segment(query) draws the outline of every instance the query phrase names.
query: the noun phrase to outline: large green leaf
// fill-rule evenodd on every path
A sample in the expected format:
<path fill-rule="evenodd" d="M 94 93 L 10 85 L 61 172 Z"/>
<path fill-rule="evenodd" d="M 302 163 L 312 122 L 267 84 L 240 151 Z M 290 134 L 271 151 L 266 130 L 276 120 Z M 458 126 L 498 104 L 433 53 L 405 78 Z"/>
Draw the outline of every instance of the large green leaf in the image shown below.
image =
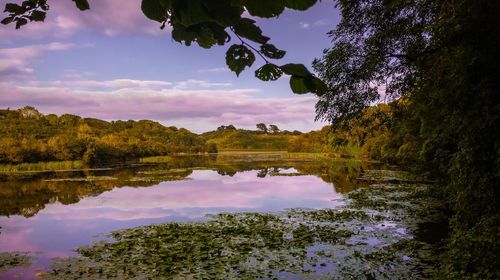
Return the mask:
<path fill-rule="evenodd" d="M 157 22 L 162 22 L 164 21 L 166 17 L 166 13 L 168 6 L 165 5 L 169 2 L 158 0 L 142 0 L 141 7 L 141 9 L 145 16 L 152 20 L 159 21 Z"/>
<path fill-rule="evenodd" d="M 316 4 L 317 0 L 285 0 L 285 4 L 287 8 L 289 8 L 303 11 L 306 10 L 315 4 Z"/>
<path fill-rule="evenodd" d="M 16 29 L 18 29 L 22 27 L 22 26 L 27 24 L 28 22 L 28 20 L 24 18 L 17 18 L 16 21 Z"/>
<path fill-rule="evenodd" d="M 176 16 L 178 21 L 183 25 L 187 27 L 198 24 L 208 22 L 212 22 L 216 20 L 211 17 L 205 5 L 203 0 L 183 0 L 181 1 L 175 1 L 173 7 L 173 11 Z"/>
<path fill-rule="evenodd" d="M 8 13 L 18 14 L 24 12 L 24 9 L 20 6 L 14 3 L 7 3 L 5 6 L 4 12 L 10 12 Z"/>
<path fill-rule="evenodd" d="M 238 76 L 243 71 L 245 67 L 249 67 L 253 64 L 255 60 L 255 56 L 246 46 L 242 45 L 237 45 L 235 44 L 230 47 L 226 53 L 226 63 L 231 71 L 235 72 Z"/>
<path fill-rule="evenodd" d="M 327 85 L 321 80 L 320 79 L 316 77 L 311 75 L 311 76 L 306 77 L 304 81 L 306 86 L 309 90 L 310 92 L 314 93 L 319 96 L 323 95 L 328 89 Z"/>
<path fill-rule="evenodd" d="M 11 23 L 14 19 L 14 17 L 8 17 L 6 18 L 5 18 L 1 21 L 1 25 L 2 24 L 6 25 Z"/>
<path fill-rule="evenodd" d="M 234 24 L 234 29 L 235 33 L 242 37 L 249 39 L 260 44 L 265 44 L 270 38 L 262 35 L 262 30 L 256 25 L 254 20 L 246 18 L 243 18 L 239 20 L 239 21 L 235 26 Z"/>
<path fill-rule="evenodd" d="M 301 94 L 308 93 L 309 91 L 308 87 L 306 86 L 305 79 L 304 77 L 296 76 L 291 76 L 290 81 L 290 86 L 292 90 L 295 94 Z"/>
<path fill-rule="evenodd" d="M 302 64 L 295 64 L 291 63 L 289 64 L 288 64 L 281 66 L 281 68 L 285 74 L 291 75 L 294 76 L 307 77 L 311 75 L 312 75 L 306 67 Z"/>
<path fill-rule="evenodd" d="M 90 6 L 87 0 L 73 0 L 75 3 L 78 9 L 80 9 L 82 11 L 90 9 Z"/>
<path fill-rule="evenodd" d="M 190 46 L 192 42 L 196 40 L 197 34 L 194 32 L 189 30 L 185 27 L 183 25 L 177 24 L 173 26 L 172 35 L 172 37 L 175 41 L 183 43 L 187 46 Z"/>
<path fill-rule="evenodd" d="M 264 81 L 273 81 L 278 79 L 282 76 L 283 72 L 278 66 L 273 64 L 267 63 L 257 70 L 255 72 L 255 76 L 261 80 Z"/>
<path fill-rule="evenodd" d="M 282 13 L 285 7 L 285 0 L 244 0 L 243 2 L 249 13 L 253 16 L 269 18 L 278 16 Z"/>
<path fill-rule="evenodd" d="M 233 25 L 237 24 L 244 10 L 242 6 L 231 6 L 231 0 L 220 0 L 218 1 L 203 1 L 204 5 L 210 15 L 217 23 L 223 27 L 233 26 Z"/>
<path fill-rule="evenodd" d="M 32 12 L 29 18 L 30 18 L 31 21 L 44 21 L 46 17 L 46 12 L 36 10 Z"/>
<path fill-rule="evenodd" d="M 270 44 L 263 44 L 260 49 L 261 53 L 267 57 L 269 58 L 276 59 L 280 59 L 284 57 L 286 53 L 286 51 L 281 50 L 277 49 L 274 45 Z"/>

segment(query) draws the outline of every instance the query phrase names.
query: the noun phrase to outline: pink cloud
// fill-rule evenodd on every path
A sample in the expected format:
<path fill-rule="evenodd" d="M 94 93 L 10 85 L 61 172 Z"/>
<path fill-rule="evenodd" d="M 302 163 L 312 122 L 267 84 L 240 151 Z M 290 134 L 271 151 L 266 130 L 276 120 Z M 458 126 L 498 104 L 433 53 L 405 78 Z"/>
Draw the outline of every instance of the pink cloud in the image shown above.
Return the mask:
<path fill-rule="evenodd" d="M 72 35 L 78 32 L 87 31 L 91 30 L 101 32 L 109 36 L 114 36 L 126 33 L 144 33 L 156 35 L 162 32 L 159 28 L 160 24 L 147 19 L 142 13 L 140 8 L 141 0 L 129 0 L 125 1 L 121 0 L 90 1 L 91 9 L 84 12 L 79 11 L 75 6 L 73 1 L 67 0 L 59 0 L 55 1 L 49 1 L 50 10 L 44 23 L 31 23 L 19 30 L 15 30 L 13 25 L 5 26 L 0 27 L 0 42 L 10 42 L 17 39 L 38 39 L 46 37 L 63 37 Z M 10 0 L 0 0 L 0 7 L 3 11 L 6 2 L 21 2 Z"/>
<path fill-rule="evenodd" d="M 63 51 L 78 47 L 90 47 L 90 44 L 86 44 L 82 46 L 78 46 L 72 43 L 68 43 L 52 42 L 53 43 L 46 44 L 30 45 L 12 48 L 0 48 L 0 81 L 4 80 L 5 81 L 22 80 L 31 77 L 34 71 L 29 65 L 32 61 L 40 56 L 43 52 L 52 51 Z"/>
<path fill-rule="evenodd" d="M 42 112 L 59 114 L 68 113 L 109 120 L 124 119 L 150 119 L 163 122 L 167 125 L 183 126 L 198 132 L 214 129 L 220 125 L 230 123 L 242 128 L 254 128 L 255 124 L 260 122 L 275 123 L 285 129 L 287 125 L 292 129 L 308 129 L 319 128 L 322 124 L 313 122 L 315 114 L 314 109 L 316 97 L 310 95 L 304 96 L 292 96 L 285 98 L 261 98 L 257 89 L 232 89 L 224 86 L 220 89 L 203 87 L 188 89 L 176 88 L 174 84 L 162 81 L 113 80 L 111 81 L 77 81 L 74 85 L 69 82 L 52 83 L 52 86 L 42 86 L 35 83 L 31 86 L 14 86 L 6 84 L 0 84 L 0 106 L 5 107 L 11 107 L 15 108 L 30 105 L 37 107 Z M 70 83 L 66 88 L 66 83 Z"/>

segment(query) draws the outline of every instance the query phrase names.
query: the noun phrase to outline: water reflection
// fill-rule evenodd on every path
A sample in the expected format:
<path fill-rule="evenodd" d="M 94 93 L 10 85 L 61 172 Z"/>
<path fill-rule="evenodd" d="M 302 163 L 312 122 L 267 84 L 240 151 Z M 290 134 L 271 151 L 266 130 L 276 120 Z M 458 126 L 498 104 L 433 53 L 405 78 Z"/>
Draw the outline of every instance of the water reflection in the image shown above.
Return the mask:
<path fill-rule="evenodd" d="M 283 170 L 294 169 L 297 175 L 315 175 L 327 183 L 333 183 L 334 190 L 339 193 L 346 193 L 364 183 L 357 180 L 361 171 L 367 168 L 367 163 L 352 161 L 337 162 L 329 160 L 300 161 L 282 160 L 252 161 L 237 160 L 230 157 L 201 157 L 177 157 L 168 163 L 149 165 L 136 165 L 108 170 L 80 171 L 76 172 L 53 172 L 34 174 L 26 178 L 11 177 L 0 181 L 0 216 L 21 215 L 25 217 L 31 217 L 35 215 L 46 206 L 57 202 L 63 205 L 78 203 L 82 198 L 98 196 L 102 193 L 116 188 L 129 187 L 139 188 L 155 186 L 162 182 L 188 179 L 195 169 L 206 169 L 216 171 L 219 175 L 232 177 L 239 173 L 255 170 L 255 177 L 262 178 L 288 174 Z M 275 181 L 284 182 L 284 175 Z M 261 184 L 272 183 L 263 180 Z M 218 178 L 215 174 L 211 176 Z M 253 176 L 247 174 L 246 177 Z"/>
<path fill-rule="evenodd" d="M 203 215 L 222 212 L 250 212 L 277 211 L 289 208 L 326 208 L 334 206 L 340 195 L 360 186 L 364 182 L 356 180 L 363 169 L 368 168 L 367 163 L 348 161 L 336 162 L 329 160 L 284 160 L 280 158 L 246 159 L 223 156 L 215 157 L 178 157 L 161 164 L 138 164 L 106 170 L 41 173 L 24 178 L 8 178 L 0 181 L 0 251 L 14 251 L 39 252 L 34 267 L 26 271 L 27 275 L 34 275 L 34 270 L 48 265 L 52 257 L 65 257 L 73 254 L 72 249 L 96 239 L 102 239 L 102 234 L 117 229 L 170 221 L 187 221 L 203 219 Z"/>

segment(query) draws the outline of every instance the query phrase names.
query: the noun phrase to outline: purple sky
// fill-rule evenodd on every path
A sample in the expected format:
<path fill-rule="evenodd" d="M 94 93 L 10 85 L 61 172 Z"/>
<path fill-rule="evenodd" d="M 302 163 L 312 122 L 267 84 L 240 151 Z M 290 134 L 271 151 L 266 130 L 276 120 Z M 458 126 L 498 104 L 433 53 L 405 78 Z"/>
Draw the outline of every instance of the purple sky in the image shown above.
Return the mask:
<path fill-rule="evenodd" d="M 33 23 L 20 30 L 15 31 L 12 25 L 0 26 L 0 108 L 16 108 L 28 105 L 34 106 L 44 113 L 70 113 L 109 120 L 124 119 L 152 119 L 164 124 L 185 127 L 196 132 L 212 130 L 223 124 L 233 124 L 239 128 L 255 128 L 255 124 L 260 122 L 277 124 L 282 129 L 307 131 L 320 128 L 324 123 L 314 123 L 316 97 L 312 95 L 294 95 L 290 90 L 286 76 L 275 82 L 261 82 L 253 76 L 254 68 L 246 71 L 238 78 L 226 69 L 224 56 L 227 46 L 205 50 L 196 46 L 186 47 L 172 41 L 169 30 L 160 31 L 158 23 L 147 20 L 140 10 L 140 0 L 90 0 L 91 11 L 79 12 L 71 0 L 51 0 L 51 8 L 45 23 Z M 326 33 L 335 27 L 340 18 L 332 0 L 324 0 L 306 12 L 288 10 L 277 19 L 257 19 L 265 34 L 272 38 L 271 43 L 288 51 L 283 63 L 289 62 L 304 63 L 307 67 L 330 43 Z M 5 3 L 19 0 L 0 0 L 2 11 Z M 262 65 L 262 61 L 257 61 L 256 66 Z"/>

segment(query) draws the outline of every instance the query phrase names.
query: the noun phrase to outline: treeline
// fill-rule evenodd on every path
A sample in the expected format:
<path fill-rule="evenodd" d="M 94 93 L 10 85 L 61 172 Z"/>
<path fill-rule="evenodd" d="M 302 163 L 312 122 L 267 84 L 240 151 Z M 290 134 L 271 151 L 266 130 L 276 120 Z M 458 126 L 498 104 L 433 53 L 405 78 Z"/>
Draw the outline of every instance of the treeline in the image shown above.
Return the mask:
<path fill-rule="evenodd" d="M 184 153 L 194 154 L 201 153 L 214 153 L 220 150 L 283 151 L 293 152 L 326 153 L 337 157 L 352 158 L 368 158 L 387 161 L 397 161 L 402 158 L 408 158 L 408 152 L 413 151 L 407 137 L 397 137 L 388 133 L 395 124 L 399 103 L 382 104 L 365 109 L 361 115 L 339 126 L 333 125 L 323 127 L 320 131 L 307 132 L 281 130 L 275 125 L 256 124 L 256 130 L 239 129 L 232 125 L 222 125 L 215 130 L 198 135 L 182 128 L 166 127 L 156 122 L 147 120 L 135 121 L 106 121 L 66 114 L 59 116 L 42 114 L 32 107 L 26 107 L 16 110 L 0 110 L 0 164 L 15 164 L 37 162 L 82 160 L 84 164 L 93 166 L 114 161 L 121 161 L 141 157 L 160 156 Z"/>
<path fill-rule="evenodd" d="M 400 149 L 397 144 L 391 144 L 391 129 L 395 124 L 397 117 L 397 111 L 400 105 L 400 101 L 389 104 L 381 104 L 364 109 L 356 118 L 352 118 L 347 121 L 323 127 L 321 130 L 309 132 L 296 137 L 290 140 L 288 152 L 303 152 L 328 153 L 338 157 L 349 158 L 366 158 L 387 161 L 398 161 L 399 158 L 405 157 L 404 149 Z"/>
<path fill-rule="evenodd" d="M 233 125 L 223 125 L 219 127 L 214 131 L 207 132 L 202 134 L 201 137 L 206 140 L 208 144 L 216 145 L 219 150 L 242 150 L 283 151 L 287 151 L 291 140 L 303 133 L 297 130 L 293 131 L 281 130 L 276 125 L 270 124 L 268 128 L 263 122 L 256 125 L 256 130 L 238 129 Z"/>
<path fill-rule="evenodd" d="M 217 152 L 215 145 L 209 144 L 197 135 L 183 128 L 166 127 L 156 122 L 147 120 L 135 121 L 114 121 L 110 122 L 91 118 L 84 118 L 74 115 L 65 114 L 60 116 L 42 114 L 32 107 L 25 107 L 18 110 L 0 110 L 0 163 L 6 163 L 13 164 L 31 162 L 81 160 L 87 165 L 98 165 L 106 162 L 147 156 L 166 155 L 181 153 L 196 153 Z"/>
<path fill-rule="evenodd" d="M 156 122 L 147 120 L 135 121 L 106 121 L 67 114 L 57 116 L 53 114 L 43 115 L 31 106 L 16 110 L 0 110 L 0 164 L 15 164 L 37 162 L 82 160 L 84 164 L 93 166 L 114 161 L 121 161 L 140 157 L 159 156 L 183 153 L 213 153 L 219 150 L 287 151 L 292 152 L 327 153 L 341 157 L 367 157 L 379 159 L 387 157 L 386 146 L 388 129 L 391 123 L 393 112 L 389 105 L 382 104 L 365 110 L 361 118 L 352 120 L 348 126 L 333 129 L 332 126 L 325 126 L 322 130 L 306 132 L 281 130 L 275 125 L 256 124 L 256 130 L 237 129 L 234 125 L 222 125 L 215 130 L 198 135 L 182 128 L 166 127 Z"/>

